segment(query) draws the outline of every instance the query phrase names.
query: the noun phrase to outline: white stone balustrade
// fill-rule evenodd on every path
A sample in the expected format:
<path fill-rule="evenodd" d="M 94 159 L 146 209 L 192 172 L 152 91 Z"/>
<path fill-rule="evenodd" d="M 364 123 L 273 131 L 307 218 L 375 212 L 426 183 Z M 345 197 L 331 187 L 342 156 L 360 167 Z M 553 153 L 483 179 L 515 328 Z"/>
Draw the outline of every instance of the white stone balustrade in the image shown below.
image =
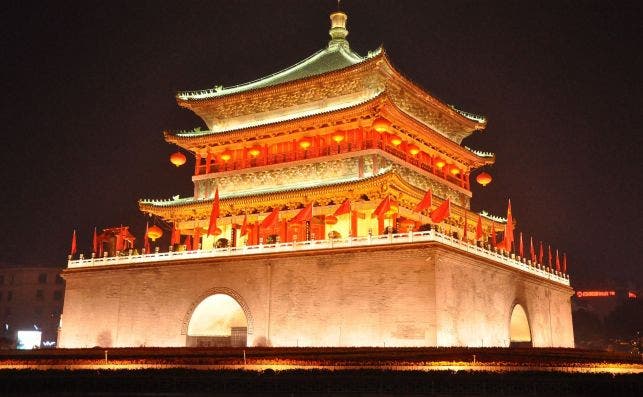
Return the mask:
<path fill-rule="evenodd" d="M 298 241 L 282 243 L 235 247 L 217 248 L 209 250 L 175 251 L 159 252 L 158 247 L 154 253 L 139 255 L 93 257 L 68 260 L 68 269 L 77 268 L 144 263 L 176 261 L 193 259 L 240 256 L 313 250 L 339 250 L 351 247 L 398 244 L 416 244 L 430 242 L 437 242 L 462 251 L 479 256 L 521 271 L 568 286 L 570 285 L 569 277 L 559 272 L 550 271 L 522 262 L 519 257 L 515 259 L 504 255 L 441 233 L 435 230 L 428 231 L 343 238 L 337 239 Z"/>

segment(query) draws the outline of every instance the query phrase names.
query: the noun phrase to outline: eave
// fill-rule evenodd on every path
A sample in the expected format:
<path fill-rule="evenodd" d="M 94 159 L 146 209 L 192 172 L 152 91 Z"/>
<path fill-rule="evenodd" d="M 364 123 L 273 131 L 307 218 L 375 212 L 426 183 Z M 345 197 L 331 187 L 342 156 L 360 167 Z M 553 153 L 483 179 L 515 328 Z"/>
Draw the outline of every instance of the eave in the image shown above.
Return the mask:
<path fill-rule="evenodd" d="M 381 116 L 389 118 L 397 132 L 429 148 L 433 151 L 445 156 L 471 168 L 476 168 L 494 162 L 494 158 L 478 156 L 470 150 L 466 149 L 414 118 L 399 107 L 391 97 L 389 92 L 385 91 L 379 95 L 365 102 L 346 108 L 259 126 L 221 132 L 204 131 L 198 134 L 175 134 L 164 132 L 165 140 L 169 143 L 175 144 L 188 150 L 205 156 L 205 152 L 210 148 L 244 146 L 255 144 L 259 141 L 268 144 L 282 140 L 287 136 L 291 135 L 290 139 L 298 139 L 311 131 L 330 132 L 338 128 L 356 127 L 369 128 L 376 117 Z"/>

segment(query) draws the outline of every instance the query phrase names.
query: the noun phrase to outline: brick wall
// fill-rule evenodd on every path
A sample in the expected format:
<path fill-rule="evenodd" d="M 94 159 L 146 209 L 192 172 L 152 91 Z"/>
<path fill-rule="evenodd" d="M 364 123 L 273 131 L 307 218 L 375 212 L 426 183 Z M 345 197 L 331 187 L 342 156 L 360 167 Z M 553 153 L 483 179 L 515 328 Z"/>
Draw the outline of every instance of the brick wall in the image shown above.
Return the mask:
<path fill-rule="evenodd" d="M 215 293 L 225 293 L 236 299 L 245 311 L 248 322 L 248 345 L 300 346 L 505 346 L 509 344 L 509 321 L 514 304 L 519 303 L 524 307 L 530 322 L 533 343 L 537 346 L 573 346 L 570 297 L 572 289 L 473 256 L 457 252 L 437 243 L 412 244 L 350 248 L 327 251 L 283 253 L 246 257 L 72 269 L 65 271 L 66 289 L 60 345 L 64 347 L 105 346 L 185 346 L 187 327 L 192 311 L 206 297 Z"/>

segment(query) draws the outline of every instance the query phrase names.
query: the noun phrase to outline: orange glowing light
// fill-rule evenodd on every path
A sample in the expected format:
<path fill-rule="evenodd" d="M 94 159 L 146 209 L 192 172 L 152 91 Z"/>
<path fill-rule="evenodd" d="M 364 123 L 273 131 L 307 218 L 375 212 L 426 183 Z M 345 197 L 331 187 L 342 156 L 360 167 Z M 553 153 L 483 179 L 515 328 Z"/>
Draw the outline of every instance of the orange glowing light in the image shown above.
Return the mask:
<path fill-rule="evenodd" d="M 178 151 L 177 151 L 170 156 L 170 162 L 177 167 L 178 167 L 186 163 L 186 156 L 182 153 Z"/>
<path fill-rule="evenodd" d="M 387 132 L 392 124 L 386 119 L 380 117 L 375 120 L 372 125 L 372 128 L 379 133 Z"/>
<path fill-rule="evenodd" d="M 411 145 L 410 147 L 409 145 L 408 151 L 411 155 L 415 156 L 416 155 L 420 152 L 420 150 L 417 146 L 413 145 Z"/>
<path fill-rule="evenodd" d="M 257 146 L 254 146 L 249 149 L 248 150 L 248 154 L 253 157 L 258 157 L 261 152 L 261 148 Z"/>
<path fill-rule="evenodd" d="M 399 209 L 397 205 L 393 204 L 392 203 L 389 210 L 385 212 L 385 216 L 388 217 L 390 217 L 398 212 Z"/>
<path fill-rule="evenodd" d="M 438 169 L 442 169 L 446 164 L 447 163 L 443 160 L 439 158 L 435 161 L 435 165 Z"/>
<path fill-rule="evenodd" d="M 163 235 L 163 231 L 158 226 L 154 225 L 148 228 L 147 237 L 154 241 L 159 238 Z"/>
<path fill-rule="evenodd" d="M 493 179 L 491 175 L 485 172 L 481 172 L 476 178 L 476 180 L 480 185 L 485 186 L 489 184 L 492 180 Z"/>
<path fill-rule="evenodd" d="M 229 161 L 231 159 L 232 155 L 232 153 L 230 151 L 226 150 L 220 156 L 221 159 L 225 162 Z"/>
<path fill-rule="evenodd" d="M 332 140 L 336 142 L 338 144 L 340 144 L 345 138 L 344 134 L 339 132 L 332 135 Z"/>
<path fill-rule="evenodd" d="M 460 173 L 460 169 L 453 165 L 451 167 L 450 165 L 449 171 L 451 174 L 455 176 L 459 174 Z"/>
<path fill-rule="evenodd" d="M 391 137 L 391 142 L 394 146 L 398 146 L 402 143 L 402 139 L 395 135 Z"/>
<path fill-rule="evenodd" d="M 333 225 L 337 223 L 338 221 L 337 217 L 333 215 L 330 215 L 325 217 L 325 223 L 329 225 Z"/>
<path fill-rule="evenodd" d="M 616 295 L 616 292 L 612 290 L 601 290 L 599 291 L 576 291 L 576 296 L 580 298 L 593 297 L 612 297 Z"/>
<path fill-rule="evenodd" d="M 311 139 L 307 137 L 299 141 L 299 146 L 304 150 L 306 150 L 310 148 L 312 144 L 312 139 Z"/>

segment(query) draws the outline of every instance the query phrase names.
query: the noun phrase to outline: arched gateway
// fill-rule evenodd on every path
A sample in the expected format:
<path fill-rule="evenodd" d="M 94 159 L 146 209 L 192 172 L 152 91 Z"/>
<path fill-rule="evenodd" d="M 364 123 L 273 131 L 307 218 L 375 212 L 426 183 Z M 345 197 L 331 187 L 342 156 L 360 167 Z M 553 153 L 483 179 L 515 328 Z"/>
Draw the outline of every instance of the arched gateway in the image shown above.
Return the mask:
<path fill-rule="evenodd" d="M 513 308 L 511 314 L 509 328 L 510 342 L 510 346 L 523 347 L 532 347 L 532 341 L 529 323 L 526 312 L 520 304 L 516 304 Z"/>
<path fill-rule="evenodd" d="M 249 309 L 237 293 L 229 289 L 215 288 L 202 295 L 190 309 L 183 324 L 182 334 L 186 334 L 186 346 L 191 347 L 200 346 L 241 347 L 247 345 L 248 335 L 252 333 L 252 319 Z"/>

